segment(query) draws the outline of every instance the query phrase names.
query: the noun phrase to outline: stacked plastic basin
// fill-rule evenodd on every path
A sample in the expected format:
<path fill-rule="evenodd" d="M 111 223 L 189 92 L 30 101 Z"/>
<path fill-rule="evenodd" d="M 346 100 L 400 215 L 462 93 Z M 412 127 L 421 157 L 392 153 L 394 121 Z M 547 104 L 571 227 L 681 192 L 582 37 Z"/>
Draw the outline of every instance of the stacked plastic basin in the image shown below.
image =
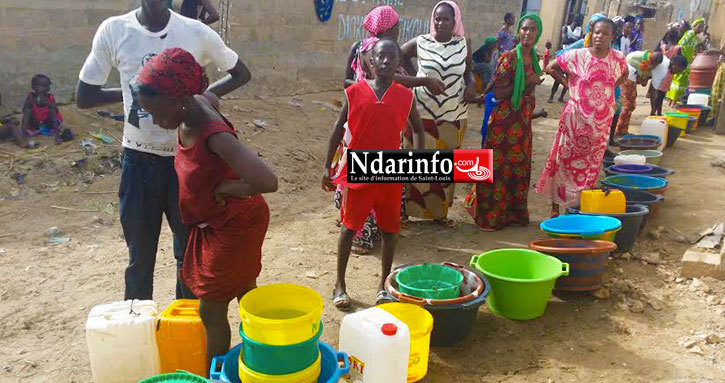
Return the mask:
<path fill-rule="evenodd" d="M 613 241 L 617 233 L 622 227 L 621 221 L 615 218 L 611 217 L 596 215 L 575 215 L 567 214 L 543 221 L 540 225 L 540 229 L 550 237 L 559 238 L 595 239 L 609 241 Z"/>
<path fill-rule="evenodd" d="M 307 287 L 291 284 L 276 284 L 256 288 L 245 295 L 239 302 L 239 313 L 241 318 L 240 333 L 242 340 L 238 361 L 238 375 L 243 383 L 317 383 L 322 369 L 322 363 L 319 338 L 322 332 L 321 316 L 323 308 L 323 300 L 317 292 Z"/>
<path fill-rule="evenodd" d="M 696 131 L 698 129 L 700 117 L 702 113 L 702 109 L 697 107 L 691 107 L 683 106 L 678 108 L 678 113 L 686 114 L 690 116 L 691 117 L 695 118 L 695 122 L 691 129 L 692 131 Z"/>
<path fill-rule="evenodd" d="M 689 115 L 687 114 L 677 112 L 677 113 L 665 113 L 667 123 L 668 125 L 668 129 L 674 128 L 679 130 L 679 135 L 684 135 L 687 129 Z"/>
<path fill-rule="evenodd" d="M 451 299 L 439 299 L 423 298 L 401 292 L 399 288 L 397 274 L 404 270 L 418 265 L 409 265 L 401 266 L 392 272 L 386 279 L 385 288 L 393 297 L 397 301 L 414 304 L 424 308 L 433 316 L 433 326 L 431 336 L 431 346 L 448 347 L 459 345 L 471 332 L 479 309 L 486 301 L 489 291 L 489 285 L 486 280 L 477 273 L 454 263 L 447 262 L 440 265 L 456 270 L 463 275 L 463 280 L 460 286 L 460 295 Z"/>

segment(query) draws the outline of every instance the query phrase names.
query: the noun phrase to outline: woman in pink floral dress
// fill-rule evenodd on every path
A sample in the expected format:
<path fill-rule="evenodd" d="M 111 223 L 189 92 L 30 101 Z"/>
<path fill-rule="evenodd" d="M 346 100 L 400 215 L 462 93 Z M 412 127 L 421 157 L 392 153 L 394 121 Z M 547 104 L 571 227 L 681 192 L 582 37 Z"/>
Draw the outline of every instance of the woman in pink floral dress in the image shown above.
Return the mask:
<path fill-rule="evenodd" d="M 547 72 L 559 82 L 569 87 L 571 97 L 561 115 L 558 130 L 544 170 L 536 186 L 536 192 L 552 199 L 552 217 L 559 215 L 559 205 L 570 206 L 578 205 L 581 191 L 595 186 L 609 138 L 611 124 L 615 108 L 614 89 L 627 79 L 628 71 L 625 57 L 622 53 L 609 48 L 614 37 L 615 25 L 610 19 L 601 19 L 592 26 L 591 47 L 572 50 L 561 55 L 546 68 Z M 568 75 L 565 77 L 560 74 L 559 69 Z"/>

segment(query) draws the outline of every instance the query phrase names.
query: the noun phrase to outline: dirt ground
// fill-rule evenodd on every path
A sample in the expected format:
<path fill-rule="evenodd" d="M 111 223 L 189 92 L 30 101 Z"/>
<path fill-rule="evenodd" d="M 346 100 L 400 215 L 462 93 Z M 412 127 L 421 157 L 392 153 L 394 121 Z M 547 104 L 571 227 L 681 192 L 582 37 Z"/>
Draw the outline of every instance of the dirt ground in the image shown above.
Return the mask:
<path fill-rule="evenodd" d="M 556 294 L 542 318 L 517 323 L 491 314 L 485 306 L 480 310 L 472 335 L 458 347 L 432 349 L 428 382 L 725 382 L 725 339 L 725 309 L 725 282 L 706 279 L 703 283 L 679 278 L 680 257 L 698 232 L 725 216 L 725 169 L 711 166 L 711 159 L 725 155 L 725 138 L 703 130 L 680 139 L 674 149 L 667 150 L 661 164 L 676 170 L 659 217 L 649 223 L 649 229 L 664 228 L 659 239 L 641 236 L 633 252 L 609 260 L 605 284 L 612 296 L 599 300 L 589 294 Z M 41 148 L 25 152 L 7 142 L 0 145 L 0 331 L 0 382 L 87 382 L 91 380 L 84 330 L 87 314 L 92 306 L 122 299 L 127 252 L 118 218 L 119 142 L 106 146 L 95 140 L 97 153 L 88 155 L 80 148 L 81 139 L 100 129 L 120 139 L 121 123 L 67 106 L 61 109 L 78 138 L 59 147 L 46 140 Z M 341 314 L 329 303 L 334 279 L 337 212 L 331 203 L 332 195 L 322 192 L 319 185 L 326 144 L 336 114 L 328 103 L 340 97 L 338 91 L 294 97 L 224 101 L 223 109 L 240 131 L 243 142 L 259 151 L 274 167 L 280 179 L 280 191 L 267 197 L 273 216 L 264 249 L 263 270 L 259 283 L 290 282 L 311 286 L 326 299 L 324 340 L 336 346 Z M 466 265 L 471 255 L 497 247 L 525 246 L 532 239 L 542 236 L 537 226 L 548 214 L 547 201 L 530 191 L 531 226 L 492 233 L 479 232 L 461 206 L 466 185 L 459 185 L 451 217 L 457 224 L 455 229 L 446 229 L 429 222 L 414 222 L 402 234 L 395 263 L 454 261 Z M 356 257 L 350 261 L 348 287 L 359 309 L 374 303 L 379 269 L 379 253 Z M 534 121 L 534 186 L 549 152 L 562 104 L 546 104 L 550 82 L 538 88 L 538 103 L 550 112 L 549 118 Z M 162 308 L 172 301 L 175 281 L 170 230 L 165 226 L 160 240 L 155 280 L 155 299 Z M 473 107 L 464 148 L 478 148 L 482 109 Z M 46 230 L 58 226 L 70 242 L 51 246 Z M 650 107 L 642 96 L 631 126 L 637 127 Z M 645 253 L 659 252 L 660 260 L 654 264 L 639 260 Z M 237 305 L 232 303 L 229 315 L 233 329 L 238 325 Z M 255 127 L 254 120 L 264 120 L 264 128 Z M 15 179 L 24 177 L 22 186 Z"/>

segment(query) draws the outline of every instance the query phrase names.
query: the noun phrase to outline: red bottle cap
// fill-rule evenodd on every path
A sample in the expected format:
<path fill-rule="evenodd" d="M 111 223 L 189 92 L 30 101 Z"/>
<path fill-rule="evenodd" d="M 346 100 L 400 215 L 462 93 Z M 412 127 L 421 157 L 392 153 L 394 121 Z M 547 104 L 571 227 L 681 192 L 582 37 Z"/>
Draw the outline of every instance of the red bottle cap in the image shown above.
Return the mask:
<path fill-rule="evenodd" d="M 395 324 L 389 323 L 387 323 L 382 326 L 382 333 L 387 336 L 393 336 L 397 334 L 398 328 Z"/>

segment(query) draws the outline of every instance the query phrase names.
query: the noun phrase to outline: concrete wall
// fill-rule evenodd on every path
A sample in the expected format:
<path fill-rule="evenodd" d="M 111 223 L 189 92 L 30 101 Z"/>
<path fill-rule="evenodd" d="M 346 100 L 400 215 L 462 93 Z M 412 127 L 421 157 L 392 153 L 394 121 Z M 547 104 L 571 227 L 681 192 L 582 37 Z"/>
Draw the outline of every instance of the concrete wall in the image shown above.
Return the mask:
<path fill-rule="evenodd" d="M 561 29 L 566 21 L 565 20 L 568 0 L 543 0 L 540 15 L 544 29 L 540 42 L 540 48 L 548 41 L 551 41 L 554 49 L 559 49 L 561 42 Z"/>
<path fill-rule="evenodd" d="M 672 5 L 673 9 L 671 21 L 677 21 L 683 19 L 689 20 L 691 21 L 697 18 L 702 17 L 707 18 L 712 0 L 669 0 L 668 2 Z"/>
<path fill-rule="evenodd" d="M 346 56 L 352 43 L 366 36 L 361 27 L 365 14 L 376 5 L 387 4 L 394 6 L 403 18 L 401 25 L 401 42 L 429 31 L 431 10 L 438 0 L 336 0 L 332 17 L 327 23 L 320 23 L 315 14 L 312 0 L 233 0 L 230 12 L 230 43 L 252 70 L 254 79 L 240 94 L 283 95 L 334 89 L 341 86 Z M 11 107 L 19 108 L 29 87 L 29 81 L 33 74 L 40 72 L 48 74 L 54 81 L 53 89 L 60 102 L 70 102 L 80 68 L 90 49 L 92 38 L 98 25 L 107 17 L 129 11 L 139 5 L 139 0 L 1 0 L 0 5 L 0 89 L 3 101 L 0 114 L 7 113 Z M 463 12 L 467 35 L 472 39 L 474 49 L 478 47 L 486 36 L 496 33 L 506 12 L 520 13 L 522 0 L 458 0 Z"/>
<path fill-rule="evenodd" d="M 58 97 L 58 102 L 69 102 L 76 83 L 79 70 L 90 48 L 91 42 L 98 25 L 107 17 L 124 12 L 132 8 L 138 0 L 1 0 L 0 7 L 0 92 L 3 104 L 0 108 L 0 114 L 8 113 L 22 106 L 25 96 L 30 89 L 29 81 L 35 73 L 45 73 L 53 79 L 53 90 Z"/>
<path fill-rule="evenodd" d="M 725 44 L 725 0 L 713 0 L 710 8 L 708 25 L 714 49 L 718 49 Z"/>
<path fill-rule="evenodd" d="M 388 4 L 394 7 L 402 17 L 400 43 L 404 42 L 418 35 L 429 31 L 431 10 L 438 0 L 339 0 L 335 1 L 332 18 L 326 23 L 318 22 L 311 1 L 287 0 L 266 0 L 252 9 L 235 4 L 231 7 L 231 45 L 242 56 L 253 72 L 254 80 L 243 92 L 249 94 L 291 94 L 334 89 L 342 84 L 345 60 L 352 44 L 368 35 L 361 26 L 362 20 L 369 10 L 380 4 Z M 474 50 L 481 45 L 486 36 L 496 33 L 506 12 L 520 13 L 521 0 L 459 0 L 458 3 L 462 10 L 466 32 L 471 39 Z"/>

